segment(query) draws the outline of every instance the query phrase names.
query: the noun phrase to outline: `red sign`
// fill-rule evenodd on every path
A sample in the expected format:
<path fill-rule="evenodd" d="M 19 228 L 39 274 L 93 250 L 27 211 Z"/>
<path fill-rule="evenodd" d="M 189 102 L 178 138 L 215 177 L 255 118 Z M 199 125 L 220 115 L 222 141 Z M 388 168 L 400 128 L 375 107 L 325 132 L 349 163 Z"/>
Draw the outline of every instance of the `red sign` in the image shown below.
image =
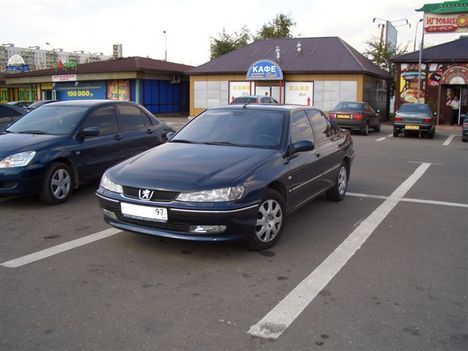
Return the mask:
<path fill-rule="evenodd" d="M 424 29 L 425 33 L 439 33 L 468 32 L 468 14 L 440 14 L 424 13 Z"/>

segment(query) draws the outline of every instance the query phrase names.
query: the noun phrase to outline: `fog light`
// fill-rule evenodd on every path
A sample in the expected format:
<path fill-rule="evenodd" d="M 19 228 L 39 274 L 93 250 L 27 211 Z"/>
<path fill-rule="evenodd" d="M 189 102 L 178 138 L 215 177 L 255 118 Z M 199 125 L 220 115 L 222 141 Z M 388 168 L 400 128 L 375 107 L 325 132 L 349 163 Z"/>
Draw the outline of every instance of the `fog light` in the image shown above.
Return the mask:
<path fill-rule="evenodd" d="M 106 216 L 116 220 L 118 219 L 115 213 L 106 209 L 102 209 L 102 211 L 104 214 Z"/>
<path fill-rule="evenodd" d="M 190 226 L 190 232 L 194 233 L 205 234 L 212 234 L 221 233 L 225 231 L 227 226 L 223 225 L 198 225 L 196 226 Z"/>

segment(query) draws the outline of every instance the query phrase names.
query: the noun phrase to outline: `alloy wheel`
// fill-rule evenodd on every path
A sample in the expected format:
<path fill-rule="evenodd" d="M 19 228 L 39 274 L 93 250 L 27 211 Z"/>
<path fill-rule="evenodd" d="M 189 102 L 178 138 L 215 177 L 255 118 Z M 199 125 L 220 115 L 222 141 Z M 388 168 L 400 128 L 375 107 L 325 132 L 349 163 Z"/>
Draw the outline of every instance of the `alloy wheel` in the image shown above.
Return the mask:
<path fill-rule="evenodd" d="M 66 169 L 60 168 L 55 171 L 52 176 L 50 185 L 52 194 L 56 199 L 61 200 L 67 197 L 70 191 L 71 187 L 71 175 Z"/>
<path fill-rule="evenodd" d="M 283 220 L 283 215 L 282 210 L 280 204 L 276 200 L 272 199 L 268 199 L 262 203 L 259 209 L 258 216 L 256 224 L 256 235 L 259 240 L 266 243 L 271 241 L 277 236 L 281 229 Z"/>
<path fill-rule="evenodd" d="M 341 167 L 338 176 L 338 190 L 340 195 L 342 195 L 345 193 L 347 185 L 347 172 L 346 167 L 342 166 Z"/>

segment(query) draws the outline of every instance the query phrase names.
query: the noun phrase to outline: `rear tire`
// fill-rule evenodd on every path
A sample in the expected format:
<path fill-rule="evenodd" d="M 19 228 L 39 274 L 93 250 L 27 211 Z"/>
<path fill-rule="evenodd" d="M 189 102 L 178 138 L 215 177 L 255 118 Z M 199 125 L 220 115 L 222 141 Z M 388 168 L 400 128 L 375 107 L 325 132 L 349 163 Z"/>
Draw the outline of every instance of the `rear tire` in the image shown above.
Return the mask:
<path fill-rule="evenodd" d="M 393 131 L 393 135 L 394 137 L 398 137 L 399 133 L 399 131 L 398 130 L 394 128 Z"/>
<path fill-rule="evenodd" d="M 283 231 L 285 225 L 286 213 L 285 201 L 281 195 L 281 194 L 274 190 L 267 188 L 258 208 L 258 210 L 255 229 L 246 243 L 251 250 L 258 251 L 265 250 L 274 246 L 278 241 Z"/>
<path fill-rule="evenodd" d="M 344 199 L 346 192 L 347 188 L 349 171 L 346 163 L 342 162 L 340 166 L 339 170 L 334 186 L 326 192 L 326 196 L 328 200 L 333 201 L 340 201 Z"/>
<path fill-rule="evenodd" d="M 373 128 L 375 132 L 380 132 L 381 130 L 381 122 L 380 119 L 378 125 Z"/>
<path fill-rule="evenodd" d="M 46 172 L 43 181 L 42 188 L 39 194 L 40 199 L 47 204 L 55 205 L 63 203 L 67 201 L 72 193 L 73 183 L 72 173 L 69 167 L 65 163 L 57 162 L 51 165 Z"/>

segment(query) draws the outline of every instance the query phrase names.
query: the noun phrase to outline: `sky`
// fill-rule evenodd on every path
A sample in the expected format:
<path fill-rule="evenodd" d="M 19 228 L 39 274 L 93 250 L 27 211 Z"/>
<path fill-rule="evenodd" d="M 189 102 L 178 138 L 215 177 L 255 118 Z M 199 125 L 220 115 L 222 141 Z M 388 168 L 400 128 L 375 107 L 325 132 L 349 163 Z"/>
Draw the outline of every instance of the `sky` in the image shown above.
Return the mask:
<path fill-rule="evenodd" d="M 0 0 L 1 17 L 0 26 L 0 44 L 11 43 L 18 47 L 38 46 L 48 49 L 61 48 L 65 51 L 83 50 L 87 52 L 102 52 L 106 55 L 112 55 L 112 44 L 123 44 L 123 56 L 141 56 L 164 60 L 167 39 L 167 60 L 197 66 L 210 60 L 210 40 L 224 30 L 229 33 L 238 32 L 244 25 L 255 35 L 262 25 L 269 22 L 279 13 L 289 15 L 296 24 L 292 29 L 293 37 L 311 37 L 338 36 L 362 53 L 366 47 L 366 41 L 380 34 L 378 24 L 383 20 L 395 21 L 406 18 L 411 25 L 398 26 L 398 44 L 407 45 L 409 50 L 413 51 L 417 23 L 423 13 L 414 11 L 426 3 L 441 2 L 436 0 L 417 1 L 409 0 L 281 0 L 218 1 L 204 0 L 94 0 Z M 426 46 L 434 45 L 456 39 L 460 34 L 426 34 L 424 41 Z M 422 24 L 418 26 L 417 39 L 419 44 Z M 395 26 L 406 21 L 396 21 Z"/>

